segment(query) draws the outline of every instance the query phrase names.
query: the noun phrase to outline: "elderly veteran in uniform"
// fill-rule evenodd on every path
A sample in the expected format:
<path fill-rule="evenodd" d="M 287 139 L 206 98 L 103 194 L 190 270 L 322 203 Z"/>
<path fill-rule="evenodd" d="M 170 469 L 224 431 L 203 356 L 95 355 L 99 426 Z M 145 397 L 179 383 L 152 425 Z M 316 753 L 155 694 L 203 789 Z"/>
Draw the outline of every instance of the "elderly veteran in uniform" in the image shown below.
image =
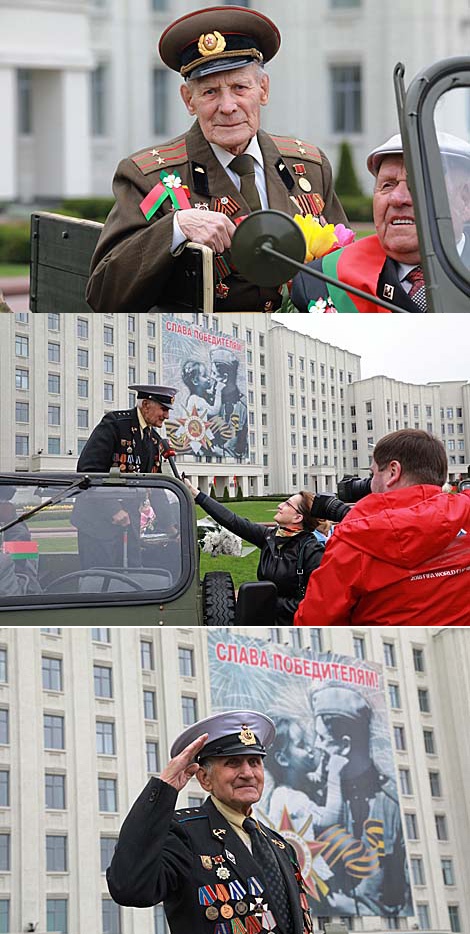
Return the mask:
<path fill-rule="evenodd" d="M 171 934 L 187 934 L 188 930 L 201 934 L 222 934 L 229 931 L 256 934 L 262 930 L 276 934 L 306 934 L 313 929 L 295 849 L 278 834 L 252 817 L 252 809 L 262 795 L 264 783 L 263 757 L 275 734 L 274 724 L 266 715 L 252 711 L 232 711 L 212 716 L 189 727 L 173 743 L 170 761 L 158 778 L 152 777 L 125 819 L 107 876 L 109 892 L 120 905 L 147 907 L 163 902 Z M 200 807 L 175 809 L 178 794 L 194 775 L 209 796 Z"/>
<path fill-rule="evenodd" d="M 264 14 L 244 8 L 222 6 L 190 12 L 170 25 L 160 37 L 159 52 L 164 63 L 182 76 L 181 96 L 190 116 L 196 119 L 189 131 L 168 142 L 156 142 L 119 163 L 114 180 L 116 203 L 108 217 L 93 258 L 86 299 L 96 312 L 145 312 L 152 306 L 180 299 L 183 280 L 181 251 L 188 240 L 213 249 L 216 281 L 214 311 L 271 311 L 280 306 L 281 296 L 275 288 L 260 288 L 244 280 L 231 265 L 230 247 L 236 223 L 251 211 L 268 207 L 291 215 L 312 213 L 332 223 L 345 222 L 345 215 L 334 192 L 330 162 L 316 146 L 296 138 L 272 136 L 260 129 L 260 113 L 269 96 L 269 78 L 263 67 L 279 50 L 280 34 L 274 23 Z"/>
<path fill-rule="evenodd" d="M 115 468 L 121 473 L 161 473 L 162 452 L 160 436 L 157 431 L 168 417 L 176 390 L 170 387 L 150 385 L 132 385 L 128 388 L 137 392 L 137 405 L 131 409 L 107 412 L 92 432 L 81 453 L 77 465 L 77 471 L 85 473 L 106 473 Z M 122 567 L 126 559 L 130 566 L 141 566 L 140 537 L 140 518 L 137 491 L 134 497 L 127 495 L 120 501 L 114 496 L 107 501 L 103 498 L 97 503 L 92 503 L 88 496 L 77 496 L 71 521 L 78 531 L 78 547 L 82 569 L 97 567 Z M 170 506 L 161 494 L 158 498 L 158 512 L 160 525 L 168 531 L 172 527 Z M 123 556 L 124 531 L 126 532 L 127 558 Z"/>
<path fill-rule="evenodd" d="M 367 166 L 376 180 L 373 198 L 373 211 L 376 234 L 362 239 L 312 262 L 310 267 L 393 303 L 405 313 L 426 313 L 426 295 L 411 193 L 408 187 L 401 137 L 398 133 L 368 155 Z M 470 220 L 470 145 L 460 138 L 444 133 L 438 133 L 438 140 L 443 160 L 458 252 L 464 264 L 470 267 L 470 235 L 464 231 Z M 300 272 L 294 277 L 290 299 L 299 312 L 383 312 L 387 310 L 365 299 L 356 297 L 339 288 Z"/>

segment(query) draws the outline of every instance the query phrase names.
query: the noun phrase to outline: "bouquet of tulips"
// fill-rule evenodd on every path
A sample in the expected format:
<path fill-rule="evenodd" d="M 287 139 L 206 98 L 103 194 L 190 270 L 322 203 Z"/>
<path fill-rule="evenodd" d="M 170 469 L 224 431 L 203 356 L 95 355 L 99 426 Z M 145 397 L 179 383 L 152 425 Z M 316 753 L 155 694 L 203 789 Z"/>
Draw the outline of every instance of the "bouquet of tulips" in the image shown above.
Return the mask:
<path fill-rule="evenodd" d="M 353 242 L 355 238 L 354 231 L 342 224 L 325 224 L 316 216 L 309 214 L 303 216 L 297 213 L 293 218 L 302 231 L 306 244 L 306 253 L 304 262 L 308 263 L 315 259 L 318 259 L 335 250 L 343 247 Z M 282 286 L 283 301 L 279 312 L 296 313 L 297 311 L 290 298 L 290 282 Z M 320 309 L 328 312 L 327 307 Z M 326 306 L 327 302 L 322 303 Z"/>

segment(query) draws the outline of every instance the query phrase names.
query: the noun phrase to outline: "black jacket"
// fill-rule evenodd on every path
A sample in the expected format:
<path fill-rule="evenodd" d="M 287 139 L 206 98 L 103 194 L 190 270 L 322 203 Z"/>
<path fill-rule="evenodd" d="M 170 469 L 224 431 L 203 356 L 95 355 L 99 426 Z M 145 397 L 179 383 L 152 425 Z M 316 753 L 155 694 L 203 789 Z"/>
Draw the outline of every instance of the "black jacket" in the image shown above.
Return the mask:
<path fill-rule="evenodd" d="M 302 531 L 291 537 L 276 537 L 276 528 L 252 522 L 237 515 L 217 501 L 203 493 L 199 493 L 195 500 L 207 513 L 224 527 L 261 549 L 257 575 L 260 581 L 273 581 L 278 588 L 276 620 L 260 620 L 261 623 L 275 622 L 281 625 L 290 625 L 293 621 L 293 617 L 312 571 L 319 566 L 325 548 L 310 531 Z M 297 574 L 297 563 L 301 547 L 305 543 L 302 561 L 303 575 Z"/>
<path fill-rule="evenodd" d="M 155 778 L 151 778 L 124 821 L 107 877 L 110 894 L 118 904 L 136 907 L 149 907 L 163 901 L 172 934 L 222 934 L 221 923 L 226 931 L 232 931 L 232 924 L 225 921 L 220 909 L 225 905 L 230 907 L 232 920 L 240 917 L 247 932 L 251 927 L 248 919 L 253 918 L 253 931 L 261 929 L 255 915 L 269 908 L 275 916 L 275 904 L 267 890 L 262 893 L 263 908 L 255 905 L 255 893 L 250 891 L 253 878 L 260 880 L 260 871 L 249 850 L 208 798 L 201 807 L 174 811 L 177 793 L 171 786 Z M 277 833 L 264 827 L 285 878 L 294 925 L 294 934 L 312 931 L 312 925 L 306 902 L 304 885 L 294 848 Z"/>
<path fill-rule="evenodd" d="M 112 467 L 118 467 L 121 472 L 130 473 L 140 473 L 161 472 L 160 439 L 155 429 L 151 428 L 150 435 L 153 448 L 142 437 L 136 408 L 128 410 L 114 411 L 106 413 L 94 429 L 79 458 L 77 465 L 77 472 L 105 473 L 110 471 Z"/>

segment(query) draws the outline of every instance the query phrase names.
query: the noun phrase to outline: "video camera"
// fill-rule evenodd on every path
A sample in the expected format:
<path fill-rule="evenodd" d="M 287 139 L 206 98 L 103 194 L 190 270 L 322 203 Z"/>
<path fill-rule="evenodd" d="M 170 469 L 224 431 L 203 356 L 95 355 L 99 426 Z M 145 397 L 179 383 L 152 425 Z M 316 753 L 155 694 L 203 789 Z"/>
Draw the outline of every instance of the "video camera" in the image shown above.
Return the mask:
<path fill-rule="evenodd" d="M 371 492 L 371 477 L 361 478 L 356 475 L 349 475 L 345 474 L 342 479 L 338 481 L 337 496 L 342 502 L 349 503 L 355 503 Z"/>

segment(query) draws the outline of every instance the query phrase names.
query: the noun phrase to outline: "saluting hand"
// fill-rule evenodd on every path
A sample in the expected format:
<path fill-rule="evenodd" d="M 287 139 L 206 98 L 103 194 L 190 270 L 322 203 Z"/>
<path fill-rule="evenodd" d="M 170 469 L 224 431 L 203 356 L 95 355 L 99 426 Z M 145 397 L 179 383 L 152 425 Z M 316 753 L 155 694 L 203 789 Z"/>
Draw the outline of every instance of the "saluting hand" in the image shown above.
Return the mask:
<path fill-rule="evenodd" d="M 178 791 L 182 790 L 193 776 L 197 773 L 199 767 L 198 763 L 194 762 L 194 758 L 202 748 L 208 739 L 208 733 L 204 733 L 190 744 L 180 753 L 170 761 L 160 775 L 161 780 L 175 788 Z"/>

